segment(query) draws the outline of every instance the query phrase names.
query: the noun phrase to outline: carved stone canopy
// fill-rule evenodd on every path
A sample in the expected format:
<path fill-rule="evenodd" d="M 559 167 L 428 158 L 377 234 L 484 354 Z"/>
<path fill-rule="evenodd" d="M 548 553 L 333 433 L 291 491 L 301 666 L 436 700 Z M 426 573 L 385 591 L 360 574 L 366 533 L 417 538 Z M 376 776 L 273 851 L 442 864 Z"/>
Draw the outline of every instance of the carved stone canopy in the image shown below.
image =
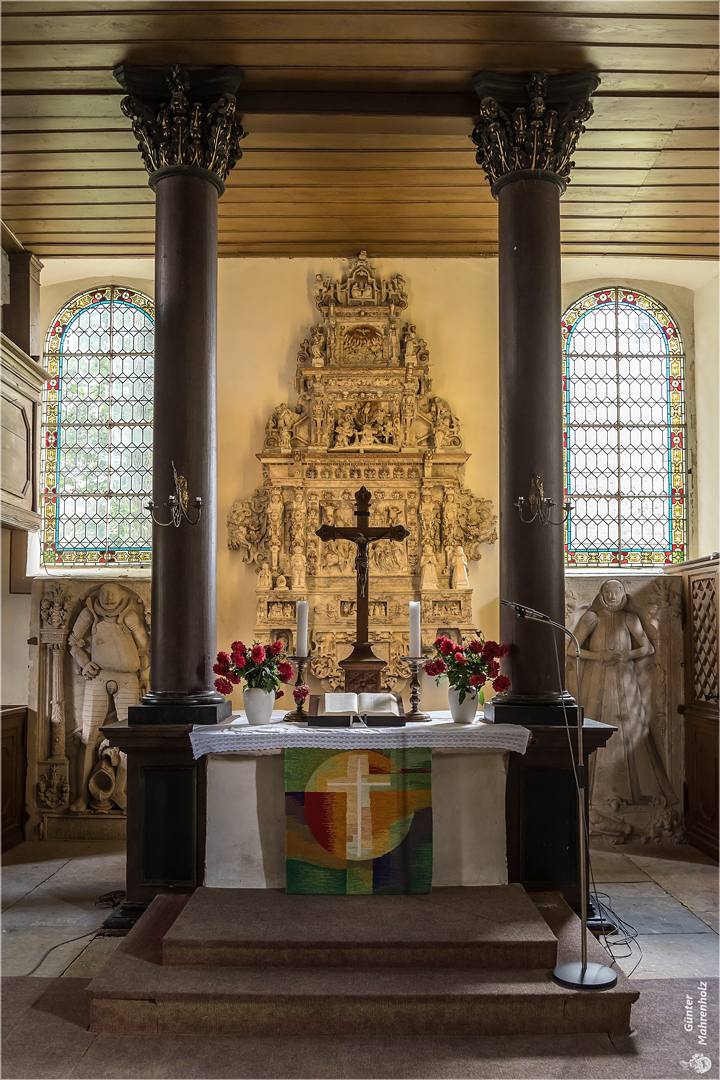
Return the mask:
<path fill-rule="evenodd" d="M 122 112 L 131 119 L 133 131 L 150 178 L 151 188 L 170 169 L 199 170 L 215 183 L 222 195 L 226 177 L 242 155 L 239 145 L 245 134 L 236 114 L 236 92 L 244 73 L 234 65 L 189 72 L 176 64 L 164 71 L 121 64 L 114 72 L 115 78 L 130 95 L 121 101 Z"/>
<path fill-rule="evenodd" d="M 352 527 L 354 496 L 360 480 L 372 493 L 370 526 L 405 526 L 410 536 L 401 542 L 382 540 L 372 546 L 371 565 L 370 637 L 388 666 L 383 673 L 383 687 L 390 688 L 409 673 L 401 657 L 408 655 L 408 601 L 421 599 L 424 641 L 429 647 L 440 628 L 465 634 L 473 631 L 472 592 L 459 568 L 465 558 L 480 560 L 482 544 L 496 542 L 496 518 L 491 501 L 477 497 L 464 486 L 465 464 L 470 455 L 463 451 L 459 420 L 448 402 L 432 393 L 427 344 L 404 314 L 409 302 L 402 275 L 381 279 L 363 251 L 338 282 L 316 276 L 315 298 L 322 318 L 302 344 L 296 367 L 297 404 L 279 403 L 266 423 L 264 450 L 260 453 L 264 482 L 249 499 L 237 499 L 228 515 L 228 547 L 244 551 L 244 561 L 255 564 L 258 576 L 256 633 L 259 638 L 280 637 L 293 649 L 297 599 L 309 599 L 313 674 L 335 688 L 345 683 L 339 663 L 350 653 L 355 636 L 355 544 L 340 538 L 321 544 L 316 532 L 323 526 Z"/>
<path fill-rule="evenodd" d="M 495 198 L 500 187 L 521 172 L 530 172 L 556 182 L 564 193 L 574 164 L 571 160 L 580 136 L 585 130 L 584 124 L 594 113 L 589 97 L 600 84 L 600 77 L 590 71 L 551 76 L 536 72 L 529 76 L 509 76 L 483 71 L 472 80 L 480 101 L 480 119 L 470 137 L 478 148 L 475 160 L 483 167 Z"/>

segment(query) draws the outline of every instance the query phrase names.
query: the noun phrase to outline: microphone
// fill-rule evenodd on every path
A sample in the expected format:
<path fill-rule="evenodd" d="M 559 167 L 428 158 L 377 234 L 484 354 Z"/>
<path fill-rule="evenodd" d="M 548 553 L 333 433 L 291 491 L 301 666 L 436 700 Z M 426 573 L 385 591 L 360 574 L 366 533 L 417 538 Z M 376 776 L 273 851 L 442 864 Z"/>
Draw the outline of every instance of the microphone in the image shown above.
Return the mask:
<path fill-rule="evenodd" d="M 502 598 L 501 603 L 504 605 L 515 609 L 516 615 L 520 618 L 525 618 L 538 621 L 549 622 L 553 621 L 547 615 L 540 612 L 535 609 Z"/>

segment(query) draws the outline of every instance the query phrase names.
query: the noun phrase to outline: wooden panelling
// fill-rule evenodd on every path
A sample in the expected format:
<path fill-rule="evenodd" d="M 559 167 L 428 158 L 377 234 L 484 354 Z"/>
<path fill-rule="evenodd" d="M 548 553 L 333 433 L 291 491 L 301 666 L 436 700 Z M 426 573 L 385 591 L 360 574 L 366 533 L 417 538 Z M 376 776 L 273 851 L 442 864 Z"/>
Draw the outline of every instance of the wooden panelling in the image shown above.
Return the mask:
<path fill-rule="evenodd" d="M 25 818 L 26 740 L 27 718 L 27 707 L 3 707 L 1 715 L 2 795 L 2 853 L 22 843 Z"/>
<path fill-rule="evenodd" d="M 237 64 L 246 71 L 238 102 L 248 136 L 220 207 L 220 255 L 346 254 L 365 246 L 375 255 L 494 255 L 497 249 L 496 208 L 468 137 L 477 118 L 478 102 L 469 80 L 481 68 L 509 71 L 596 69 L 602 80 L 563 203 L 563 248 L 567 253 L 597 255 L 612 253 L 705 258 L 717 257 L 717 5 L 711 2 L 656 3 L 652 0 L 545 0 L 541 3 L 449 0 L 445 3 L 341 2 L 138 2 L 9 0 L 3 7 L 4 129 L 4 217 L 19 239 L 39 255 L 152 254 L 154 201 L 129 125 L 119 111 L 122 93 L 111 73 L 116 64 Z"/>

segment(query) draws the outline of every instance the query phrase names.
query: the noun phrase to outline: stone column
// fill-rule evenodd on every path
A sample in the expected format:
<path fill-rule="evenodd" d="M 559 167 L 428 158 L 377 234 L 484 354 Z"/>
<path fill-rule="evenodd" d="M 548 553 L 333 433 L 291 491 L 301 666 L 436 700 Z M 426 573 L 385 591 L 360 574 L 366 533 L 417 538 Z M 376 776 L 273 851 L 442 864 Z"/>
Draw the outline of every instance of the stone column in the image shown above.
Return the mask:
<path fill-rule="evenodd" d="M 472 135 L 494 197 L 498 200 L 500 397 L 500 597 L 534 608 L 564 625 L 564 511 L 560 240 L 559 198 L 565 190 L 572 167 L 571 156 L 592 110 L 588 97 L 600 82 L 595 74 L 508 76 L 480 73 L 473 81 L 481 101 L 479 122 Z M 510 692 L 496 697 L 490 707 L 499 720 L 525 722 L 521 710 L 532 705 L 535 721 L 554 722 L 562 701 L 574 707 L 574 700 L 564 693 L 564 643 L 558 642 L 560 675 L 551 630 L 540 623 L 518 618 L 512 609 L 502 607 L 500 637 L 512 647 L 503 667 L 511 680 Z"/>
<path fill-rule="evenodd" d="M 117 927 L 131 926 L 157 891 L 194 889 L 203 881 L 205 778 L 204 763 L 193 760 L 188 734 L 194 723 L 214 723 L 230 714 L 231 705 L 214 689 L 212 668 L 216 647 L 216 400 L 217 206 L 227 176 L 241 156 L 242 128 L 236 118 L 236 92 L 244 73 L 230 66 L 188 73 L 176 65 L 165 71 L 123 66 L 114 74 L 128 94 L 120 106 L 131 123 L 156 197 L 156 298 L 153 466 L 153 561 L 152 594 L 153 634 L 150 692 L 128 712 L 128 722 L 104 729 L 114 744 L 128 753 L 128 823 L 127 901 L 121 912 L 107 923 Z"/>

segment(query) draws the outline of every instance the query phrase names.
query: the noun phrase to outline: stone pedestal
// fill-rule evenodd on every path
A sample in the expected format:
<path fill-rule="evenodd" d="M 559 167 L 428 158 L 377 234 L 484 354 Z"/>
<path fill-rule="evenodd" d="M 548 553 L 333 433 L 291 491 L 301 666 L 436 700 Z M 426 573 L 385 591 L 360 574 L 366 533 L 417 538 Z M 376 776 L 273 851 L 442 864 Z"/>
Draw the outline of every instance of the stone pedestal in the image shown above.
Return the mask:
<path fill-rule="evenodd" d="M 570 739 L 573 749 L 571 758 L 567 729 L 558 725 L 543 725 L 533 728 L 526 755 L 510 754 L 506 792 L 508 882 L 520 882 L 526 889 L 561 891 L 569 904 L 578 911 L 580 906 L 580 853 L 578 799 L 573 762 L 577 760 L 577 727 L 570 726 Z M 583 725 L 584 765 L 587 774 L 589 756 L 608 741 L 617 728 L 586 719 Z M 585 818 L 589 810 L 585 790 Z"/>

